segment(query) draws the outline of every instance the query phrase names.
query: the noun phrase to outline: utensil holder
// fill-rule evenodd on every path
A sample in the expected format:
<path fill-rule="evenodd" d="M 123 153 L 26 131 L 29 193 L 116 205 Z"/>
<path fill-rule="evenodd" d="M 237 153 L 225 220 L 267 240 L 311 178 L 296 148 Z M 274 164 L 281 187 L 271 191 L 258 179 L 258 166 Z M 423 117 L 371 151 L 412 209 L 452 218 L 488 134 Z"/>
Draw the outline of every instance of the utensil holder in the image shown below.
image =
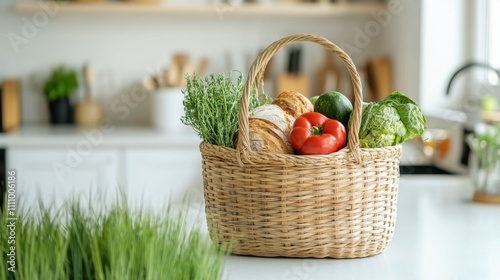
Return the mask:
<path fill-rule="evenodd" d="M 165 132 L 172 133 L 179 133 L 185 128 L 180 119 L 184 115 L 183 104 L 183 96 L 181 88 L 161 88 L 152 93 L 152 122 L 155 127 Z"/>

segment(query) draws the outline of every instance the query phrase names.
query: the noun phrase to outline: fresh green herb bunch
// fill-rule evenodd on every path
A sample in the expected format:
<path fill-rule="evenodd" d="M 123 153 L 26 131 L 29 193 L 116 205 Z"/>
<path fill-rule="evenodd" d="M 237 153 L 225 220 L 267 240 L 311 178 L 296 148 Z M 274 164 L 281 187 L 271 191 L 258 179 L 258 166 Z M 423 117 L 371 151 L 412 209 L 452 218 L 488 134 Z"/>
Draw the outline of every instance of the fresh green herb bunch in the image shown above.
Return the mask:
<path fill-rule="evenodd" d="M 70 202 L 60 209 L 41 207 L 40 211 L 32 209 L 27 213 L 17 214 L 15 233 L 15 239 L 9 239 L 10 230 L 4 229 L 0 230 L 0 254 L 2 258 L 0 265 L 0 279 L 42 280 L 47 279 L 94 279 L 98 280 L 117 279 L 221 279 L 225 254 L 215 248 L 206 235 L 186 223 L 185 209 L 175 215 L 168 209 L 162 213 L 150 212 L 138 209 L 133 210 L 124 203 L 125 199 L 112 207 L 103 206 L 93 200 L 85 207 L 78 202 Z M 2 211 L 0 215 L 0 223 L 5 226 L 13 222 L 10 211 Z M 13 251 L 15 255 L 15 272 L 8 271 L 11 264 L 5 258 Z M 95 209 L 108 209 L 101 212 Z"/>
<path fill-rule="evenodd" d="M 46 82 L 43 89 L 45 94 L 50 101 L 66 98 L 72 95 L 78 86 L 77 74 L 75 70 L 61 66 L 53 70 L 50 78 Z"/>
<path fill-rule="evenodd" d="M 482 169 L 487 171 L 491 171 L 496 165 L 500 160 L 500 124 L 497 125 L 485 133 L 475 136 L 472 134 L 469 135 L 467 139 L 471 149 L 474 153 L 477 158 Z"/>
<path fill-rule="evenodd" d="M 212 74 L 203 79 L 195 75 L 187 76 L 187 88 L 183 91 L 184 97 L 183 103 L 185 114 L 181 119 L 184 124 L 192 127 L 202 140 L 210 144 L 235 148 L 235 139 L 238 129 L 238 119 L 240 104 L 245 85 L 243 75 L 239 72 L 239 76 L 234 84 L 231 71 L 228 75 L 220 74 L 216 75 Z M 259 96 L 251 94 L 249 111 L 263 104 L 270 103 L 270 98 L 264 93 Z"/>

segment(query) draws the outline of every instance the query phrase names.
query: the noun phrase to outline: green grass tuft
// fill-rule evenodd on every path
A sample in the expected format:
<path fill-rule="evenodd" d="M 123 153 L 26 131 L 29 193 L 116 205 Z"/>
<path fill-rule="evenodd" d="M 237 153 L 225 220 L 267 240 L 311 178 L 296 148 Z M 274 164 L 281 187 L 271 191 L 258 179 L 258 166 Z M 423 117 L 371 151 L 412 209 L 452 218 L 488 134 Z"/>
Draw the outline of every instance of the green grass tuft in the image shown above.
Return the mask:
<path fill-rule="evenodd" d="M 128 207 L 122 197 L 121 202 L 99 212 L 92 210 L 100 208 L 91 206 L 83 207 L 76 201 L 68 202 L 61 210 L 41 206 L 39 211 L 18 214 L 16 226 L 16 273 L 8 272 L 8 264 L 5 259 L 11 245 L 6 242 L 8 231 L 4 228 L 8 221 L 7 211 L 1 212 L 0 219 L 3 228 L 0 232 L 0 253 L 2 257 L 0 264 L 0 279 L 27 279 L 31 280 L 62 279 L 95 279 L 99 280 L 156 279 L 221 279 L 225 254 L 217 250 L 204 234 L 187 226 L 184 212 L 174 216 L 170 210 L 160 213 L 139 210 L 135 211 Z"/>

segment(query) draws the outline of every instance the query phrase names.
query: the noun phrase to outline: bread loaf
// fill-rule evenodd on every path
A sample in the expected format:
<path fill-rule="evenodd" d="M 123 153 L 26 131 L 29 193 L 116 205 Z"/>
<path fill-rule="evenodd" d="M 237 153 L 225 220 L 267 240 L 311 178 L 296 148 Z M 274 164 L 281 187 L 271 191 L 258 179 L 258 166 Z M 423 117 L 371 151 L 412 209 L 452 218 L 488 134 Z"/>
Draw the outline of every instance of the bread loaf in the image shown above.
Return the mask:
<path fill-rule="evenodd" d="M 275 98 L 272 103 L 278 106 L 286 112 L 295 118 L 297 118 L 301 115 L 307 112 L 311 112 L 315 109 L 309 99 L 300 93 L 293 91 L 284 91 Z"/>
<path fill-rule="evenodd" d="M 271 104 L 267 104 L 254 109 L 251 113 L 249 120 L 249 129 L 250 143 L 252 150 L 256 151 L 265 152 L 287 154 L 293 154 L 293 149 L 288 138 L 294 122 L 295 118 L 283 111 L 279 106 Z"/>

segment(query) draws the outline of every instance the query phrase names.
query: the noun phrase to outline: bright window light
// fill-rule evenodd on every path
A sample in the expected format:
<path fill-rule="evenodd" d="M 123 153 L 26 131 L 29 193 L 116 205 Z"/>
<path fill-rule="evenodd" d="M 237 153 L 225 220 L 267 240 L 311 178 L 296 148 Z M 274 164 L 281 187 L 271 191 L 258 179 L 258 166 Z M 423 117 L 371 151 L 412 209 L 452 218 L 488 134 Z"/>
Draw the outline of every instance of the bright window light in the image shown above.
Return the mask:
<path fill-rule="evenodd" d="M 489 0 L 489 11 L 488 44 L 488 54 L 489 62 L 494 68 L 500 69 L 500 7 L 500 0 Z M 491 82 L 495 84 L 498 83 L 498 76 L 492 73 L 489 78 Z"/>

